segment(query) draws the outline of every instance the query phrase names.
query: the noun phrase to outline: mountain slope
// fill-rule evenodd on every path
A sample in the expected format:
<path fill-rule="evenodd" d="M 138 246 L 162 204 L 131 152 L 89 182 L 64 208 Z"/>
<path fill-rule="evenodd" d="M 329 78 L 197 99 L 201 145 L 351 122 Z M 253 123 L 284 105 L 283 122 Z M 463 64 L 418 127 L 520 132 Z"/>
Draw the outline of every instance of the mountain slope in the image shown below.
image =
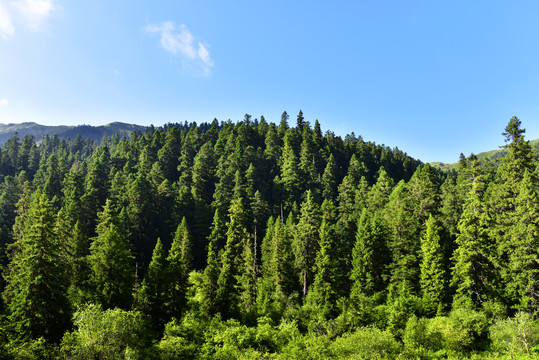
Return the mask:
<path fill-rule="evenodd" d="M 101 126 L 80 125 L 78 126 L 47 126 L 31 122 L 18 124 L 0 124 L 0 145 L 4 144 L 6 141 L 16 133 L 22 138 L 26 135 L 33 135 L 38 142 L 47 135 L 51 136 L 55 134 L 61 139 L 65 139 L 69 138 L 74 139 L 80 134 L 84 138 L 89 138 L 93 140 L 99 141 L 105 136 L 110 136 L 117 132 L 120 136 L 127 135 L 134 131 L 144 131 L 146 127 L 138 125 L 116 122 Z"/>
<path fill-rule="evenodd" d="M 507 153 L 507 149 L 500 148 L 500 149 L 482 152 L 475 155 L 481 160 L 487 159 L 492 161 L 503 158 Z M 431 162 L 430 165 L 436 168 L 440 169 L 444 171 L 458 170 L 458 162 L 453 163 Z M 535 139 L 530 141 L 532 148 L 539 152 L 539 139 Z"/>

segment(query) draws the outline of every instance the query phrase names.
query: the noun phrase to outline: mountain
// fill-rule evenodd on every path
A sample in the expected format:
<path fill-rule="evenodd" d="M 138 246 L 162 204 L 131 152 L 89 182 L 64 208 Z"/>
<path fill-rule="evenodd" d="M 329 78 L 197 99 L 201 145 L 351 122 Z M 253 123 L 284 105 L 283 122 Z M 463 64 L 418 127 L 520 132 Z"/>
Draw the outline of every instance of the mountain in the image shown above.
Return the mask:
<path fill-rule="evenodd" d="M 507 150 L 503 148 L 499 149 L 493 150 L 476 154 L 477 157 L 481 160 L 487 159 L 491 161 L 495 161 L 502 158 L 507 154 Z M 458 162 L 452 163 L 433 162 L 429 163 L 432 167 L 447 171 L 458 170 Z M 539 152 L 539 139 L 535 139 L 530 141 L 532 148 Z"/>
<path fill-rule="evenodd" d="M 100 126 L 81 125 L 77 126 L 50 126 L 42 125 L 32 122 L 17 124 L 0 124 L 0 145 L 4 144 L 6 141 L 16 133 L 22 138 L 26 135 L 33 135 L 38 142 L 47 135 L 51 136 L 56 134 L 61 139 L 75 139 L 79 134 L 84 138 L 89 138 L 93 140 L 99 141 L 105 136 L 110 136 L 117 133 L 121 136 L 128 135 L 134 131 L 144 131 L 146 127 L 138 125 L 116 122 Z"/>

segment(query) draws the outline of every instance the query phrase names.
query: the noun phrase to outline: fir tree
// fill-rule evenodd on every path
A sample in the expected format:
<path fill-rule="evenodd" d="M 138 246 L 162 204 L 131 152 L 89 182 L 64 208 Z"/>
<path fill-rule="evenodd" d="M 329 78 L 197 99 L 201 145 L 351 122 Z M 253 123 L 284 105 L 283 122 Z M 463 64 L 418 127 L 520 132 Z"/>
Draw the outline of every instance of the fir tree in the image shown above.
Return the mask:
<path fill-rule="evenodd" d="M 484 178 L 481 172 L 478 159 L 474 158 L 470 166 L 471 183 L 472 187 L 464 206 L 464 209 L 458 224 L 458 233 L 456 241 L 457 247 L 453 257 L 454 265 L 452 269 L 452 278 L 451 285 L 456 287 L 456 293 L 453 299 L 453 307 L 466 306 L 478 308 L 486 301 L 497 297 L 496 285 L 497 275 L 492 260 L 495 253 L 494 245 L 488 235 L 488 215 L 483 197 L 485 187 Z"/>
<path fill-rule="evenodd" d="M 315 273 L 314 280 L 309 293 L 308 299 L 319 308 L 319 313 L 325 318 L 336 316 L 336 308 L 338 297 L 338 290 L 341 284 L 339 280 L 337 256 L 336 251 L 337 235 L 335 229 L 337 215 L 335 206 L 330 200 L 326 200 L 322 205 L 323 215 L 319 233 L 319 250 L 315 260 Z"/>
<path fill-rule="evenodd" d="M 536 312 L 539 306 L 539 218 L 539 195 L 537 191 L 537 181 L 527 170 L 521 183 L 519 194 L 516 200 L 516 216 L 517 222 L 514 227 L 512 238 L 514 249 L 510 255 L 509 270 L 512 281 L 508 283 L 508 292 L 512 299 L 516 309 L 526 311 L 532 314 Z"/>
<path fill-rule="evenodd" d="M 152 259 L 149 265 L 148 270 L 141 287 L 138 302 L 138 306 L 144 313 L 150 317 L 152 326 L 157 331 L 162 330 L 165 324 L 168 319 L 166 311 L 163 305 L 166 301 L 166 292 L 169 286 L 166 275 L 167 263 L 165 257 L 165 253 L 160 239 L 158 238 L 153 252 Z"/>
<path fill-rule="evenodd" d="M 61 244 L 55 231 L 55 223 L 53 210 L 50 202 L 45 195 L 38 191 L 32 197 L 29 207 L 25 213 L 20 215 L 23 219 L 16 241 L 11 248 L 10 263 L 4 275 L 6 282 L 6 286 L 3 295 L 7 310 L 10 324 L 20 337 L 24 339 L 35 339 L 42 337 L 51 340 L 59 340 L 69 324 L 71 310 L 67 298 L 68 278 L 66 274 L 67 267 L 64 259 L 61 255 Z"/>
<path fill-rule="evenodd" d="M 216 300 L 219 311 L 224 319 L 239 316 L 239 296 L 238 277 L 242 272 L 243 268 L 242 257 L 243 247 L 249 235 L 245 226 L 245 212 L 241 198 L 233 200 L 229 212 L 229 221 L 227 233 L 227 242 L 222 257 L 221 263 L 222 265 L 217 284 Z"/>
<path fill-rule="evenodd" d="M 115 215 L 116 211 L 113 207 L 111 201 L 107 200 L 102 212 L 98 214 L 97 236 L 93 239 L 90 247 L 89 264 L 91 269 L 90 280 L 90 285 L 92 289 L 91 296 L 94 300 L 99 302 L 105 309 L 117 307 L 125 309 L 130 308 L 132 301 L 132 291 L 135 271 L 132 264 L 133 256 L 130 250 L 126 232 L 122 223 Z"/>
<path fill-rule="evenodd" d="M 422 259 L 421 264 L 420 284 L 423 301 L 423 305 L 426 311 L 431 314 L 435 313 L 442 314 L 444 305 L 443 302 L 445 297 L 444 293 L 447 287 L 443 253 L 441 245 L 441 241 L 439 233 L 440 229 L 434 217 L 430 215 L 426 223 L 426 231 L 421 240 Z"/>
<path fill-rule="evenodd" d="M 188 283 L 188 278 L 192 259 L 190 249 L 190 237 L 185 216 L 178 226 L 167 258 L 168 266 L 167 272 L 168 282 L 168 306 L 169 316 L 179 318 L 185 308 L 186 302 L 186 295 Z"/>
<path fill-rule="evenodd" d="M 320 218 L 320 210 L 315 202 L 311 191 L 307 191 L 305 199 L 301 206 L 301 212 L 296 233 L 294 237 L 294 251 L 296 259 L 296 265 L 300 275 L 301 283 L 303 287 L 303 296 L 306 296 L 313 277 L 313 271 L 319 240 Z"/>
<path fill-rule="evenodd" d="M 226 240 L 226 224 L 223 214 L 222 216 L 217 208 L 215 212 L 212 225 L 212 231 L 208 239 L 209 241 L 207 255 L 207 265 L 204 271 L 203 283 L 204 297 L 201 305 L 202 311 L 206 316 L 212 316 L 218 312 L 216 298 L 218 284 L 217 284 L 220 272 L 220 263 L 218 255 L 219 250 L 224 244 Z"/>

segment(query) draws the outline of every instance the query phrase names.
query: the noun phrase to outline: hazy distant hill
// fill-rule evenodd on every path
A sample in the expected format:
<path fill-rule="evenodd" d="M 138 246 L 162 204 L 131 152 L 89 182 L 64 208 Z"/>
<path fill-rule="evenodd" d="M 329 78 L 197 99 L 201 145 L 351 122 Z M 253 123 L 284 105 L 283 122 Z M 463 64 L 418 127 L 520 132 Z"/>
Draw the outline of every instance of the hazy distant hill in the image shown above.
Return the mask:
<path fill-rule="evenodd" d="M 101 126 L 80 125 L 78 126 L 46 126 L 31 122 L 18 124 L 0 124 L 0 146 L 4 143 L 17 132 L 20 139 L 26 135 L 33 135 L 38 141 L 46 135 L 51 136 L 55 134 L 61 139 L 65 139 L 69 138 L 74 139 L 80 134 L 84 138 L 88 138 L 99 141 L 105 136 L 110 136 L 117 132 L 121 136 L 125 134 L 127 135 L 134 131 L 144 131 L 146 127 L 138 125 L 116 122 Z"/>
<path fill-rule="evenodd" d="M 488 159 L 493 161 L 497 159 L 502 158 L 506 155 L 507 151 L 504 149 L 496 149 L 498 150 L 493 150 L 476 154 L 479 159 Z M 449 164 L 440 162 L 431 162 L 430 165 L 437 168 L 448 171 L 453 170 L 458 170 L 458 162 L 453 163 Z M 539 152 L 539 139 L 529 141 L 531 146 Z M 468 156 L 471 154 L 463 154 Z"/>

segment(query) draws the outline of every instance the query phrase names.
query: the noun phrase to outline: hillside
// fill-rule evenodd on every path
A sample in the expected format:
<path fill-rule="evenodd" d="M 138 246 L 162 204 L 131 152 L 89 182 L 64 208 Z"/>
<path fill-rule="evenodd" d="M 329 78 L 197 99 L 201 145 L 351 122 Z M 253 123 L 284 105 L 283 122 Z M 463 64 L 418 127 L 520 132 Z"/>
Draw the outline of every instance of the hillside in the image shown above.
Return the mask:
<path fill-rule="evenodd" d="M 2 145 L 11 137 L 16 133 L 22 138 L 26 135 L 33 135 L 38 142 L 47 135 L 51 136 L 55 134 L 61 139 L 75 139 L 79 134 L 84 138 L 89 138 L 93 140 L 99 141 L 105 136 L 111 136 L 117 132 L 120 136 L 128 135 L 133 131 L 144 131 L 147 127 L 126 123 L 116 122 L 100 126 L 81 125 L 77 126 L 50 126 L 42 125 L 32 122 L 17 124 L 0 124 L 0 145 Z"/>
<path fill-rule="evenodd" d="M 501 147 L 500 149 L 482 152 L 475 155 L 481 160 L 487 159 L 492 161 L 503 158 L 507 154 L 507 150 Z M 439 169 L 443 171 L 453 171 L 451 170 L 458 171 L 458 162 L 452 163 L 435 162 L 431 162 L 430 165 L 435 168 Z M 529 141 L 533 149 L 539 151 L 539 139 Z"/>

